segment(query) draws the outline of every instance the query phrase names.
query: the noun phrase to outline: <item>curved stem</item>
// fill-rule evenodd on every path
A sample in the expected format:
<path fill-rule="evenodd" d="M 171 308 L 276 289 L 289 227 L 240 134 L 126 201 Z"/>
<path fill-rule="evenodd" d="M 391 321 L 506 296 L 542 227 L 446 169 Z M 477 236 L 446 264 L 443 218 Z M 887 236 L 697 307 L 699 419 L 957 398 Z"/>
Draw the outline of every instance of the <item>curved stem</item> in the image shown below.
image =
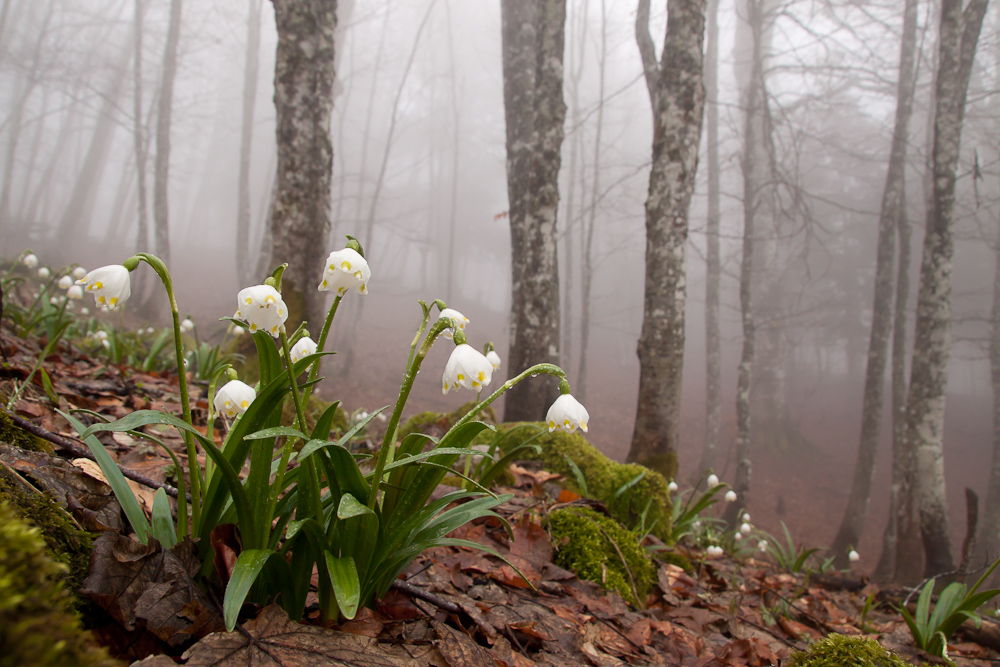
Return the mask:
<path fill-rule="evenodd" d="M 527 369 L 513 378 L 509 379 L 487 398 L 478 403 L 453 425 L 450 430 L 460 427 L 473 419 L 486 407 L 496 400 L 504 393 L 526 378 L 539 374 L 547 374 L 566 379 L 565 371 L 556 365 L 547 363 L 539 363 Z"/>
<path fill-rule="evenodd" d="M 342 296 L 337 294 L 329 310 L 319 338 L 317 342 L 317 352 L 324 352 L 325 346 L 332 324 L 334 318 L 340 304 Z M 311 394 L 313 384 L 319 374 L 321 360 L 317 359 L 311 366 L 308 378 L 309 386 L 304 390 L 303 397 L 303 404 L 308 406 L 308 401 Z"/>
<path fill-rule="evenodd" d="M 272 516 L 284 483 L 284 477 L 296 438 L 287 438 L 282 450 L 281 458 L 275 476 L 275 480 L 268 503 L 268 510 L 264 518 L 265 523 L 263 536 L 270 530 Z M 299 428 L 302 433 L 306 433 L 306 424 L 297 382 L 294 372 L 287 335 L 283 328 L 279 335 L 281 342 L 291 390 Z"/>
<path fill-rule="evenodd" d="M 372 479 L 372 483 L 368 499 L 367 506 L 372 510 L 375 505 L 383 472 L 394 443 L 402 411 L 408 397 L 417 374 L 422 363 L 434 342 L 443 330 L 452 326 L 455 322 L 447 318 L 437 319 L 414 356 L 411 351 L 411 360 L 408 364 L 393 413 L 389 420 Z M 424 322 L 421 328 L 426 325 L 426 318 Z"/>

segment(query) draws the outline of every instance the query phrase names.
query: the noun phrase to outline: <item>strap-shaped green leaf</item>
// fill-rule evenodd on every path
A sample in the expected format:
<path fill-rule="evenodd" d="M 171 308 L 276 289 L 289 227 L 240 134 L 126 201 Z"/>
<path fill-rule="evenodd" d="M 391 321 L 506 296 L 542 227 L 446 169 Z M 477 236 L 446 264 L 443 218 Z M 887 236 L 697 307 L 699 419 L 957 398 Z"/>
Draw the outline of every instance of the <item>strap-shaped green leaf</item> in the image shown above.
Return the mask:
<path fill-rule="evenodd" d="M 176 545 L 177 541 L 176 529 L 166 493 L 163 488 L 159 488 L 154 495 L 152 510 L 151 535 L 158 540 L 164 549 L 171 549 Z"/>
<path fill-rule="evenodd" d="M 336 558 L 329 550 L 324 552 L 327 570 L 341 616 L 349 620 L 355 618 L 360 602 L 361 587 L 357 569 L 353 558 L 349 556 Z"/>
<path fill-rule="evenodd" d="M 294 437 L 304 440 L 309 438 L 296 428 L 285 426 L 277 426 L 260 430 L 245 436 L 245 439 L 252 440 L 274 438 L 279 436 Z"/>
<path fill-rule="evenodd" d="M 223 608 L 227 631 L 232 631 L 235 627 L 239 612 L 250 591 L 269 559 L 273 557 L 281 558 L 276 552 L 268 550 L 251 549 L 242 551 L 238 557 L 225 592 Z"/>

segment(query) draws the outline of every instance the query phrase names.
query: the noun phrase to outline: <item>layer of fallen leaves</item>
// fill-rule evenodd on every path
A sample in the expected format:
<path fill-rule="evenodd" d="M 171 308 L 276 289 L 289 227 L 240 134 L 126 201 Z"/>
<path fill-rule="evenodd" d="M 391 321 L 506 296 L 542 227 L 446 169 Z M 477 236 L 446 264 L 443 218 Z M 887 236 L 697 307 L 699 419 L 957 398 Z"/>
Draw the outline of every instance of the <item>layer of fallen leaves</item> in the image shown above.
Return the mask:
<path fill-rule="evenodd" d="M 322 622 L 312 607 L 305 622 L 292 621 L 275 605 L 252 610 L 234 633 L 221 632 L 219 589 L 200 585 L 194 547 L 188 540 L 169 550 L 139 544 L 122 532 L 120 509 L 92 464 L 22 451 L 0 443 L 0 462 L 61 502 L 85 528 L 100 533 L 83 592 L 108 614 L 94 634 L 118 656 L 144 666 L 309 665 L 488 667 L 662 665 L 749 667 L 774 664 L 826 633 L 870 634 L 915 664 L 930 658 L 913 648 L 904 624 L 888 603 L 894 597 L 883 592 L 862 625 L 861 610 L 874 585 L 862 582 L 780 573 L 771 563 L 755 560 L 707 559 L 699 552 L 682 552 L 694 565 L 691 572 L 665 563 L 658 568 L 658 585 L 641 611 L 628 607 L 621 598 L 554 565 L 543 516 L 553 502 L 574 502 L 572 493 L 552 498 L 553 475 L 515 466 L 513 499 L 499 509 L 514 529 L 512 540 L 496 519 L 465 526 L 455 535 L 491 546 L 506 557 L 510 565 L 481 552 L 460 548 L 438 548 L 424 554 L 405 572 L 406 582 L 421 595 L 392 589 L 375 610 L 362 610 L 356 619 L 339 626 Z M 49 430 L 72 438 L 69 427 L 53 409 L 86 408 L 115 419 L 139 408 L 178 410 L 177 384 L 168 377 L 104 365 L 66 347 L 44 362 L 60 402 L 55 407 L 40 386 L 28 387 L 14 411 Z M 171 464 L 165 453 L 129 436 L 101 436 L 117 460 L 157 480 L 164 480 Z M 0 329 L 0 345 L 8 363 L 0 372 L 0 388 L 8 392 L 11 380 L 25 378 L 39 348 Z M 948 651 L 957 664 L 986 666 L 999 655 L 990 648 L 963 640 L 961 633 Z M 159 429 L 154 433 L 184 459 L 180 439 Z M 151 499 L 151 490 L 136 486 L 136 492 Z"/>

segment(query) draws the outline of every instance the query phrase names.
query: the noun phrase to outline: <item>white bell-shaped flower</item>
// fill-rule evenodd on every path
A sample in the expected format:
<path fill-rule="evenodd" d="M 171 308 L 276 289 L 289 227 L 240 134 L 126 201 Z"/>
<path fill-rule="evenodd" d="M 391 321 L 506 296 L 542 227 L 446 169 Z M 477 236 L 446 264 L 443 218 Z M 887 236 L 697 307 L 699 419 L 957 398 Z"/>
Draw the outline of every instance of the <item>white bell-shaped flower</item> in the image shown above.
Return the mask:
<path fill-rule="evenodd" d="M 676 481 L 671 480 L 668 485 L 668 490 L 670 493 L 674 493 L 678 491 L 679 487 Z"/>
<path fill-rule="evenodd" d="M 60 277 L 57 284 L 60 289 L 66 290 L 74 284 L 73 278 L 68 275 L 63 275 L 65 276 Z"/>
<path fill-rule="evenodd" d="M 81 279 L 77 281 L 77 285 L 82 285 L 85 291 L 93 294 L 98 305 L 109 310 L 115 310 L 125 302 L 130 296 L 130 277 L 128 269 L 119 264 L 102 267 L 89 272 Z"/>
<path fill-rule="evenodd" d="M 299 339 L 294 346 L 290 349 L 290 356 L 292 363 L 296 363 L 301 359 L 316 352 L 317 348 L 317 345 L 310 337 L 306 336 Z"/>
<path fill-rule="evenodd" d="M 67 290 L 66 296 L 72 300 L 81 300 L 84 296 L 83 288 L 80 286 L 75 284 L 70 286 Z"/>
<path fill-rule="evenodd" d="M 38 277 L 43 280 L 47 280 L 51 274 L 50 270 L 46 267 L 42 266 L 44 267 L 39 268 L 37 272 Z"/>
<path fill-rule="evenodd" d="M 767 540 L 760 540 L 758 544 L 758 550 L 763 553 L 766 553 L 768 548 L 768 544 Z"/>
<path fill-rule="evenodd" d="M 243 414 L 256 397 L 256 393 L 253 388 L 239 380 L 232 380 L 217 391 L 213 404 L 216 410 L 230 418 Z"/>
<path fill-rule="evenodd" d="M 23 257 L 21 261 L 24 266 L 30 269 L 33 269 L 37 267 L 39 262 L 38 258 L 34 253 L 29 253 Z"/>
<path fill-rule="evenodd" d="M 712 488 L 716 486 L 720 483 L 718 476 L 713 473 L 707 477 L 706 481 L 708 488 Z"/>
<path fill-rule="evenodd" d="M 484 355 L 468 344 L 456 345 L 446 365 L 442 378 L 442 393 L 446 394 L 450 391 L 462 387 L 477 391 L 489 384 L 492 378 L 493 367 Z"/>
<path fill-rule="evenodd" d="M 743 522 L 740 527 L 739 532 L 744 535 L 748 535 L 752 532 L 752 527 L 748 522 Z"/>
<path fill-rule="evenodd" d="M 855 549 L 851 549 L 848 555 L 849 562 L 857 562 L 861 559 L 859 554 Z"/>
<path fill-rule="evenodd" d="M 737 498 L 736 492 L 730 489 L 725 495 L 725 502 L 735 502 Z"/>
<path fill-rule="evenodd" d="M 368 293 L 367 284 L 371 276 L 371 271 L 367 261 L 362 255 L 352 248 L 345 248 L 341 250 L 331 252 L 326 261 L 322 281 L 318 287 L 318 291 L 335 291 L 339 297 L 351 290 L 363 295 Z"/>
<path fill-rule="evenodd" d="M 194 322 L 190 318 L 186 318 L 181 321 L 179 326 L 181 331 L 186 333 L 194 330 L 195 326 Z"/>
<path fill-rule="evenodd" d="M 546 423 L 550 432 L 562 430 L 572 434 L 578 428 L 587 433 L 590 415 L 584 406 L 570 394 L 561 394 L 550 407 L 546 416 Z"/>
<path fill-rule="evenodd" d="M 459 329 L 464 331 L 465 327 L 470 321 L 470 320 L 457 310 L 450 308 L 445 308 L 440 311 L 439 319 L 444 318 L 452 318 L 457 324 Z M 453 338 L 454 332 L 454 328 L 450 327 L 444 330 L 441 335 L 449 339 Z"/>
<path fill-rule="evenodd" d="M 494 370 L 494 371 L 498 370 L 501 364 L 501 358 L 495 350 L 490 350 L 485 354 L 486 358 L 491 364 Z"/>
<path fill-rule="evenodd" d="M 288 310 L 280 294 L 274 287 L 267 285 L 258 285 L 242 289 L 238 295 L 238 308 L 234 317 L 246 320 L 252 333 L 262 329 L 274 337 L 278 336 L 281 329 L 288 316 Z"/>
<path fill-rule="evenodd" d="M 80 266 L 78 266 L 73 269 L 72 273 L 72 277 L 76 280 L 82 279 L 87 273 L 86 269 Z"/>

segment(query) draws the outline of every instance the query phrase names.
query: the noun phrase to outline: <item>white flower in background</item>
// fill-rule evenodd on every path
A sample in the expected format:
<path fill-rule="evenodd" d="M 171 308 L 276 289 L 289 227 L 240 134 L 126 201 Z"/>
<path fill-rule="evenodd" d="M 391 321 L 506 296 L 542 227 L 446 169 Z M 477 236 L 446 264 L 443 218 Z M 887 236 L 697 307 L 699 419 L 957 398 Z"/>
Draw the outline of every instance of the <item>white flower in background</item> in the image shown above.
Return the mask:
<path fill-rule="evenodd" d="M 465 327 L 470 321 L 470 320 L 457 310 L 450 308 L 445 308 L 440 311 L 439 319 L 444 318 L 452 318 L 457 324 L 459 329 L 464 331 Z M 449 339 L 453 338 L 454 332 L 454 328 L 450 327 L 442 331 L 441 335 Z"/>
<path fill-rule="evenodd" d="M 706 550 L 706 555 L 710 558 L 717 558 L 723 556 L 724 552 L 721 546 L 715 545 L 710 545 Z"/>
<path fill-rule="evenodd" d="M 494 370 L 494 371 L 498 370 L 501 364 L 501 358 L 495 350 L 491 350 L 486 353 L 486 358 L 491 364 Z"/>
<path fill-rule="evenodd" d="M 767 540 L 761 540 L 758 544 L 758 550 L 764 554 L 767 550 L 768 544 Z"/>
<path fill-rule="evenodd" d="M 446 394 L 450 391 L 462 387 L 477 391 L 488 385 L 492 379 L 493 367 L 484 355 L 468 344 L 456 345 L 446 365 L 442 378 L 442 393 Z"/>
<path fill-rule="evenodd" d="M 145 329 L 141 327 L 140 327 L 136 330 L 136 334 L 139 336 L 140 336 L 144 335 L 145 331 Z"/>
<path fill-rule="evenodd" d="M 189 318 L 184 318 L 180 323 L 180 330 L 185 333 L 194 330 L 195 326 L 194 322 Z"/>
<path fill-rule="evenodd" d="M 59 305 L 61 301 L 59 297 L 54 296 L 50 297 L 49 302 L 52 305 Z"/>
<path fill-rule="evenodd" d="M 736 492 L 730 489 L 724 496 L 726 502 L 735 502 L 737 498 Z"/>
<path fill-rule="evenodd" d="M 128 269 L 119 264 L 102 267 L 89 272 L 81 279 L 77 280 L 77 284 L 82 285 L 85 291 L 93 294 L 98 305 L 109 310 L 115 310 L 125 302 L 130 297 L 130 277 Z"/>
<path fill-rule="evenodd" d="M 301 359 L 316 352 L 317 348 L 317 345 L 310 337 L 306 336 L 300 339 L 296 343 L 290 350 L 290 355 L 292 363 L 295 363 Z"/>
<path fill-rule="evenodd" d="M 744 513 L 742 517 L 742 521 L 746 523 L 750 523 L 751 519 L 750 520 L 750 516 L 748 513 Z"/>
<path fill-rule="evenodd" d="M 98 330 L 93 334 L 96 339 L 101 340 L 106 340 L 108 337 L 108 333 L 104 330 Z"/>
<path fill-rule="evenodd" d="M 258 285 L 242 289 L 238 295 L 238 307 L 235 317 L 245 320 L 248 324 L 251 332 L 263 330 L 276 338 L 288 316 L 287 307 L 283 301 L 281 295 L 275 288 L 268 285 Z"/>
<path fill-rule="evenodd" d="M 699 520 L 695 520 L 692 524 L 692 528 L 696 531 L 700 530 L 702 526 L 702 522 Z"/>
<path fill-rule="evenodd" d="M 672 493 L 674 493 L 678 491 L 679 487 L 677 483 L 675 481 L 671 480 L 668 485 L 668 491 Z"/>
<path fill-rule="evenodd" d="M 86 316 L 90 314 L 89 308 L 84 307 L 80 309 L 80 314 Z M 80 296 L 76 297 L 70 296 L 70 298 L 82 298 L 83 294 L 82 289 L 78 286 L 74 286 L 79 289 Z"/>
<path fill-rule="evenodd" d="M 51 274 L 50 270 L 44 266 L 38 269 L 37 274 L 39 278 L 45 280 L 49 278 Z"/>
<path fill-rule="evenodd" d="M 253 388 L 239 380 L 231 380 L 218 390 L 213 402 L 215 409 L 230 418 L 243 414 L 256 397 L 256 393 Z"/>
<path fill-rule="evenodd" d="M 101 345 L 106 349 L 110 349 L 111 345 L 110 341 L 105 338 L 106 339 L 101 339 Z"/>
<path fill-rule="evenodd" d="M 371 271 L 367 261 L 362 255 L 352 248 L 345 248 L 341 250 L 331 252 L 326 261 L 322 281 L 318 287 L 318 291 L 335 291 L 339 297 L 351 290 L 363 295 L 368 293 L 367 284 L 371 276 Z"/>
<path fill-rule="evenodd" d="M 232 335 L 236 336 L 240 336 L 244 334 L 246 330 L 242 327 L 238 326 L 234 326 L 233 328 L 232 326 Z"/>
<path fill-rule="evenodd" d="M 857 562 L 861 559 L 859 554 L 855 549 L 851 549 L 848 555 L 848 560 L 852 563 Z"/>
<path fill-rule="evenodd" d="M 734 535 L 734 537 L 735 541 L 740 542 L 743 538 L 743 534 L 738 532 Z"/>
<path fill-rule="evenodd" d="M 713 488 L 719 484 L 719 480 L 718 476 L 713 473 L 707 477 L 706 482 L 709 488 Z"/>
<path fill-rule="evenodd" d="M 545 420 L 550 432 L 562 430 L 572 434 L 578 428 L 587 433 L 590 415 L 584 406 L 570 394 L 561 394 L 550 407 Z"/>
<path fill-rule="evenodd" d="M 151 326 L 150 326 L 146 328 L 145 333 L 148 335 L 155 333 L 155 328 Z"/>
<path fill-rule="evenodd" d="M 24 266 L 30 269 L 33 269 L 38 266 L 39 261 L 37 256 L 33 253 L 29 253 L 23 257 L 21 261 Z"/>
<path fill-rule="evenodd" d="M 60 289 L 66 290 L 74 284 L 73 278 L 69 275 L 65 275 L 60 277 L 57 284 Z"/>
<path fill-rule="evenodd" d="M 741 524 L 739 531 L 742 535 L 748 535 L 752 532 L 752 527 L 749 523 L 745 522 Z"/>
<path fill-rule="evenodd" d="M 81 279 L 87 274 L 87 270 L 82 267 L 78 266 L 73 269 L 72 273 L 72 277 L 77 280 Z"/>

